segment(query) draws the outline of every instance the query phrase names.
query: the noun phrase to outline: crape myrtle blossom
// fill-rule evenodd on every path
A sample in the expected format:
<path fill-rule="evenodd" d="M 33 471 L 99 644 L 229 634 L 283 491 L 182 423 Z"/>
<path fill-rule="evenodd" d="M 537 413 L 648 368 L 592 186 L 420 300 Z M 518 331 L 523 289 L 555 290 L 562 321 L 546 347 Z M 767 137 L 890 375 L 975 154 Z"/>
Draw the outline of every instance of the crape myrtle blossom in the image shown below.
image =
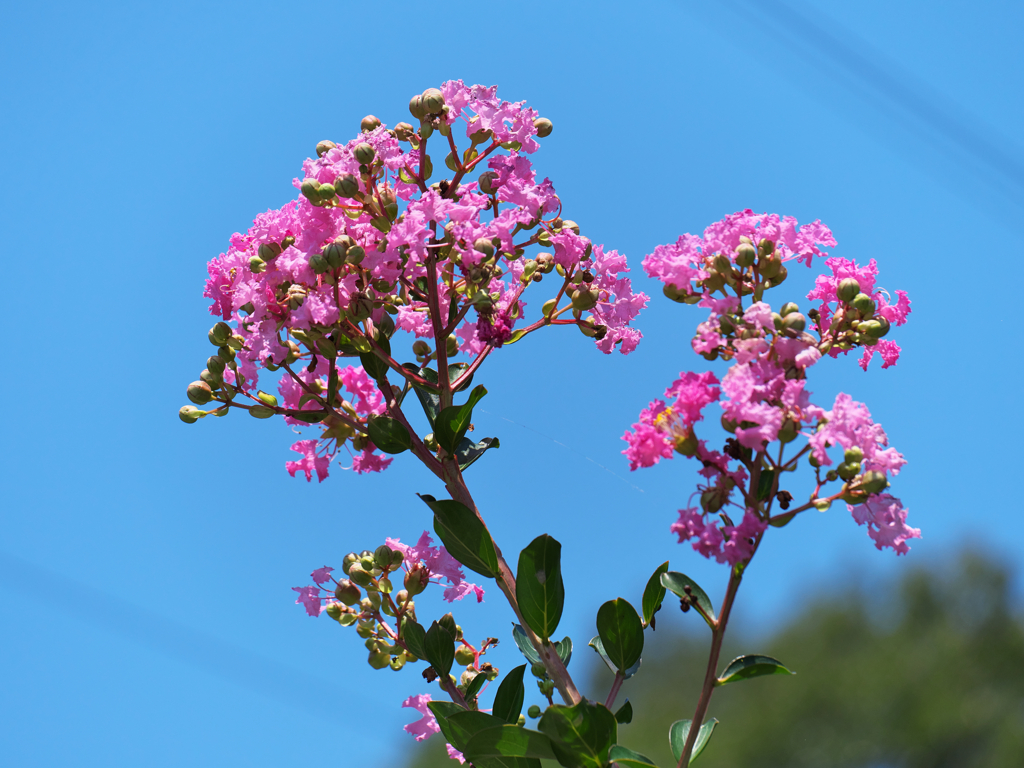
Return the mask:
<path fill-rule="evenodd" d="M 228 249 L 209 263 L 205 293 L 220 321 L 208 334 L 217 351 L 187 393 L 193 404 L 216 406 L 208 412 L 188 405 L 179 414 L 186 423 L 241 407 L 260 419 L 281 415 L 292 427 L 317 429 L 317 434 L 292 446 L 302 457 L 285 465 L 292 476 L 327 478 L 329 464 L 347 448 L 356 472 L 380 471 L 390 464 L 370 438 L 371 422 L 378 417 L 395 419 L 412 432 L 401 410 L 401 393 L 412 384 L 450 399 L 451 390 L 465 384 L 490 352 L 548 325 L 575 325 L 605 353 L 633 351 L 642 335 L 629 325 L 649 298 L 632 290 L 624 256 L 590 242 L 574 221 L 563 218 L 562 204 L 550 179 L 539 178 L 529 157 L 553 126 L 523 103 L 499 100 L 495 88 L 450 81 L 413 98 L 408 108 L 420 127 L 402 121 L 389 128 L 373 115 L 363 119 L 360 134 L 345 143 L 322 141 L 293 183 L 300 194 L 280 208 L 259 214 L 246 232 L 232 235 Z M 407 333 L 415 362 L 402 363 L 397 332 Z M 278 377 L 276 398 L 257 388 L 268 371 Z M 410 433 L 413 453 L 429 464 L 421 436 Z M 342 365 L 344 357 L 359 357 L 362 366 Z M 458 374 L 438 383 L 438 370 Z M 435 168 L 451 171 L 438 181 Z"/>
<path fill-rule="evenodd" d="M 391 551 L 401 553 L 401 558 L 395 558 L 407 575 L 405 580 L 407 588 L 415 594 L 421 593 L 429 583 L 447 584 L 442 596 L 449 603 L 460 600 L 469 595 L 475 596 L 478 603 L 483 601 L 484 590 L 478 585 L 466 582 L 463 568 L 447 551 L 442 545 L 432 546 L 431 536 L 425 530 L 415 545 L 405 545 L 397 539 L 388 538 L 385 543 Z M 341 583 L 331 575 L 333 568 L 325 566 L 314 571 L 311 575 L 314 585 L 291 588 L 299 594 L 296 603 L 304 606 L 308 615 L 317 617 L 332 603 L 337 602 L 337 588 Z M 351 562 L 346 575 L 351 576 Z M 414 577 L 415 587 L 410 586 Z"/>
<path fill-rule="evenodd" d="M 440 728 L 435 717 L 427 705 L 433 700 L 429 694 L 421 694 L 408 697 L 401 706 L 412 708 L 422 715 L 420 719 L 404 726 L 404 730 L 411 734 L 418 741 L 422 741 L 439 732 Z M 461 763 L 465 763 L 465 757 L 450 744 L 446 744 L 448 757 Z"/>
<path fill-rule="evenodd" d="M 859 345 L 865 350 L 860 365 L 865 369 L 876 347 L 888 368 L 897 361 L 899 346 L 881 339 L 893 325 L 904 325 L 911 306 L 905 292 L 897 290 L 895 303 L 875 286 L 877 267 L 873 259 L 865 268 L 834 256 L 824 262 L 832 274 L 819 276 L 808 298 L 822 302 L 804 316 L 792 302 L 774 311 L 762 296 L 787 278 L 784 263 L 795 259 L 809 266 L 814 256 L 825 256 L 818 246 L 837 244 L 829 229 L 817 221 L 799 228 L 793 218 L 747 212 L 732 215 L 706 229 L 703 238 L 685 234 L 674 245 L 660 246 L 642 262 L 647 273 L 664 281 L 668 298 L 710 310 L 709 319 L 699 324 L 691 346 L 706 359 L 732 362 L 721 381 L 711 373 L 683 372 L 662 399 L 651 402 L 624 438 L 631 469 L 650 466 L 677 453 L 701 461 L 700 475 L 708 482 L 697 487 L 700 505 L 683 508 L 671 530 L 705 556 L 734 566 L 750 560 L 769 522 L 782 526 L 807 507 L 826 509 L 834 499 L 846 501 L 856 522 L 865 526 L 878 548 L 889 547 L 899 554 L 908 552 L 907 540 L 920 537 L 920 531 L 906 525 L 906 511 L 899 500 L 884 491 L 905 462 L 863 405 L 840 393 L 830 411 L 813 404 L 805 384 L 808 371 L 826 354 L 834 357 Z M 810 501 L 791 511 L 792 495 L 779 487 L 787 472 L 796 471 L 799 459 L 808 454 L 817 485 Z M 721 453 L 709 449 L 693 428 L 703 417 L 705 407 L 716 400 L 722 409 L 721 424 L 730 434 Z M 834 468 L 827 449 L 836 446 L 844 452 L 842 462 Z M 831 482 L 841 486 L 832 493 L 822 491 Z M 818 335 L 807 333 L 809 316 Z M 775 502 L 783 512 L 772 514 Z"/>

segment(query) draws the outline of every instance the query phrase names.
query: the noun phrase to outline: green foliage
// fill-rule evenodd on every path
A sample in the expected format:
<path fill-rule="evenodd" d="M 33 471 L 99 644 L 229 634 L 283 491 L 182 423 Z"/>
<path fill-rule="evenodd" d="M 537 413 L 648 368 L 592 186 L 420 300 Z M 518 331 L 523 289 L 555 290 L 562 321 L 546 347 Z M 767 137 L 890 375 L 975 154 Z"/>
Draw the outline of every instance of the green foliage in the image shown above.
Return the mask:
<path fill-rule="evenodd" d="M 464 505 L 454 500 L 437 500 L 432 496 L 424 494 L 419 496 L 434 512 L 434 529 L 449 553 L 464 566 L 488 578 L 494 578 L 498 571 L 498 559 L 492 538 L 476 514 Z"/>
<path fill-rule="evenodd" d="M 541 664 L 541 658 L 529 640 L 521 625 L 513 624 L 513 639 L 519 649 L 531 664 Z M 557 654 L 567 668 L 572 655 L 573 646 L 571 638 L 567 636 L 562 640 L 553 644 Z"/>
<path fill-rule="evenodd" d="M 646 585 L 642 599 L 642 615 L 644 627 L 648 626 L 655 627 L 654 617 L 656 612 L 660 609 L 666 593 L 666 588 L 661 582 L 661 575 L 668 571 L 669 561 L 667 561 L 656 569 Z"/>
<path fill-rule="evenodd" d="M 669 741 L 673 756 L 677 764 L 681 757 L 692 724 L 692 720 L 678 720 L 671 725 L 669 731 Z M 693 763 L 706 747 L 718 722 L 713 718 L 700 726 L 689 760 L 689 764 Z"/>
<path fill-rule="evenodd" d="M 633 606 L 621 597 L 602 604 L 597 615 L 597 626 L 604 654 L 612 663 L 618 672 L 624 672 L 637 664 L 640 660 L 644 645 L 644 635 L 643 624 Z"/>
<path fill-rule="evenodd" d="M 772 657 L 761 655 L 744 655 L 733 660 L 718 678 L 715 684 L 719 686 L 738 681 L 766 675 L 781 674 L 795 674 L 780 662 Z"/>
<path fill-rule="evenodd" d="M 661 575 L 661 584 L 682 599 L 686 598 L 700 608 L 709 626 L 716 618 L 712 602 L 704 590 L 694 581 L 684 574 L 676 572 L 666 572 Z"/>
<path fill-rule="evenodd" d="M 539 729 L 551 739 L 551 747 L 559 763 L 566 768 L 604 768 L 610 748 L 615 744 L 617 731 L 615 716 L 605 706 L 584 700 L 574 706 L 554 705 L 548 707 L 538 724 Z"/>
<path fill-rule="evenodd" d="M 543 639 L 550 638 L 556 629 L 561 617 L 564 601 L 564 587 L 560 567 L 561 544 L 549 535 L 543 534 L 535 539 L 520 553 L 516 582 L 516 594 L 522 616 L 533 631 Z"/>
<path fill-rule="evenodd" d="M 471 423 L 473 409 L 477 403 L 487 392 L 485 387 L 479 385 L 472 390 L 466 403 L 462 405 L 452 405 L 441 410 L 436 417 L 434 423 L 434 433 L 439 445 L 450 454 L 455 454 Z"/>
<path fill-rule="evenodd" d="M 525 695 L 525 689 L 523 681 L 526 664 L 517 667 L 508 672 L 500 684 L 496 693 L 492 710 L 492 714 L 508 723 L 513 724 L 517 722 L 523 706 Z"/>
<path fill-rule="evenodd" d="M 368 419 L 367 426 L 368 436 L 375 446 L 383 452 L 390 454 L 398 454 L 410 449 L 412 444 L 410 435 L 405 426 L 395 419 L 385 416 L 373 416 Z"/>

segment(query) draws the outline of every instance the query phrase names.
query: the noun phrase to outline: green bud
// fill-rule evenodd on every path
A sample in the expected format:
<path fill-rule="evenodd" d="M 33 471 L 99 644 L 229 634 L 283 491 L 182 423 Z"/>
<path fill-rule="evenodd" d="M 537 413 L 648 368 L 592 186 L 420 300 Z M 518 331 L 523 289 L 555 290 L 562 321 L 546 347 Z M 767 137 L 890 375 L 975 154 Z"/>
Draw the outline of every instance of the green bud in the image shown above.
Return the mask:
<path fill-rule="evenodd" d="M 553 123 L 548 119 L 539 117 L 534 120 L 534 126 L 537 132 L 537 136 L 540 138 L 545 138 L 551 134 L 553 130 Z"/>
<path fill-rule="evenodd" d="M 497 191 L 496 190 L 492 183 L 498 179 L 498 173 L 494 171 L 484 171 L 478 178 L 479 189 L 485 194 L 490 195 Z"/>
<path fill-rule="evenodd" d="M 466 666 L 472 664 L 475 659 L 475 654 L 471 649 L 464 645 L 460 645 L 455 652 L 455 662 L 461 666 Z"/>
<path fill-rule="evenodd" d="M 361 132 L 370 133 L 382 124 L 380 119 L 379 119 L 373 115 L 367 115 L 361 120 L 360 127 Z"/>
<path fill-rule="evenodd" d="M 436 114 L 441 112 L 445 105 L 443 94 L 438 88 L 429 88 L 422 93 L 422 106 L 427 114 Z"/>
<path fill-rule="evenodd" d="M 360 186 L 358 178 L 351 174 L 342 174 L 336 178 L 333 186 L 337 194 L 344 198 L 350 198 L 360 191 Z"/>
<path fill-rule="evenodd" d="M 350 580 L 357 585 L 365 587 L 372 583 L 372 575 L 357 564 L 353 564 L 348 573 Z"/>
<path fill-rule="evenodd" d="M 448 357 L 453 357 L 459 352 L 459 343 L 457 337 L 454 335 L 449 335 L 446 340 L 446 353 Z"/>
<path fill-rule="evenodd" d="M 844 462 L 837 467 L 837 475 L 845 481 L 851 481 L 856 475 L 860 473 L 861 465 L 859 462 Z"/>
<path fill-rule="evenodd" d="M 404 666 L 406 662 L 406 658 L 404 654 L 395 657 L 391 659 L 389 665 L 392 670 L 397 671 L 401 670 Z"/>
<path fill-rule="evenodd" d="M 424 444 L 427 449 L 435 453 L 439 447 L 439 443 L 432 432 L 425 435 L 423 439 Z"/>
<path fill-rule="evenodd" d="M 348 263 L 356 265 L 360 264 L 365 257 L 365 251 L 360 245 L 356 245 L 349 248 L 347 252 L 346 259 Z"/>
<path fill-rule="evenodd" d="M 404 555 L 400 550 L 396 550 L 392 552 L 390 560 L 390 566 L 392 570 L 396 569 L 404 560 Z"/>
<path fill-rule="evenodd" d="M 257 397 L 260 401 L 266 405 L 271 406 L 278 406 L 278 401 L 276 397 L 268 393 L 264 392 L 261 390 L 257 392 Z"/>
<path fill-rule="evenodd" d="M 672 301 L 679 303 L 686 303 L 686 300 L 690 293 L 686 288 L 678 288 L 673 285 L 666 283 L 663 287 L 663 294 Z"/>
<path fill-rule="evenodd" d="M 368 165 L 373 162 L 375 155 L 375 150 L 373 146 L 365 141 L 355 146 L 353 151 L 353 155 L 358 162 L 363 165 Z"/>
<path fill-rule="evenodd" d="M 799 308 L 795 302 L 787 302 L 781 307 L 780 311 L 780 315 L 783 317 L 795 312 L 798 312 Z"/>
<path fill-rule="evenodd" d="M 813 502 L 813 505 L 817 511 L 821 512 L 825 512 L 829 509 L 831 505 L 831 501 L 824 499 L 818 499 Z"/>
<path fill-rule="evenodd" d="M 429 122 L 421 120 L 419 135 L 425 140 L 429 138 L 433 133 L 434 129 L 433 125 Z M 429 178 L 426 168 L 424 170 L 424 178 Z"/>
<path fill-rule="evenodd" d="M 372 571 L 376 566 L 375 559 L 372 552 L 366 551 L 360 556 L 360 564 L 365 571 Z"/>
<path fill-rule="evenodd" d="M 761 260 L 759 270 L 762 275 L 770 280 L 778 276 L 783 267 L 781 257 L 774 255 L 769 258 Z"/>
<path fill-rule="evenodd" d="M 775 249 L 775 245 L 773 241 L 766 239 L 762 239 L 758 245 L 758 249 L 761 254 L 767 256 L 773 253 Z"/>
<path fill-rule="evenodd" d="M 208 333 L 209 341 L 215 346 L 221 346 L 225 345 L 232 334 L 232 330 L 228 324 L 222 321 L 213 326 Z"/>
<path fill-rule="evenodd" d="M 552 316 L 555 311 L 557 304 L 556 299 L 548 299 L 542 306 L 542 313 L 543 317 L 548 318 Z"/>
<path fill-rule="evenodd" d="M 788 269 L 783 265 L 779 267 L 776 275 L 768 279 L 768 287 L 775 287 L 783 283 L 788 278 Z"/>
<path fill-rule="evenodd" d="M 217 356 L 210 356 L 207 361 L 207 369 L 213 374 L 217 376 L 221 376 L 226 366 L 225 362 Z"/>
<path fill-rule="evenodd" d="M 400 122 L 394 126 L 395 136 L 399 141 L 408 142 L 416 132 L 411 124 L 404 122 Z"/>
<path fill-rule="evenodd" d="M 721 425 L 725 431 L 730 433 L 734 433 L 738 425 L 737 422 L 728 419 L 724 414 L 721 418 Z"/>
<path fill-rule="evenodd" d="M 541 709 L 538 705 L 534 704 L 529 706 L 527 712 L 528 718 L 535 719 L 540 717 L 542 713 Z"/>
<path fill-rule="evenodd" d="M 412 116 L 418 120 L 426 117 L 427 111 L 422 102 L 423 98 L 422 95 L 415 95 L 410 101 L 409 106 L 409 110 Z"/>
<path fill-rule="evenodd" d="M 189 424 L 194 423 L 205 414 L 194 406 L 186 405 L 179 409 L 179 418 L 185 423 Z"/>
<path fill-rule="evenodd" d="M 860 486 L 860 489 L 871 495 L 879 493 L 885 489 L 889 484 L 885 474 L 878 471 L 869 471 L 864 473 Z"/>
<path fill-rule="evenodd" d="M 725 275 L 732 272 L 732 263 L 727 257 L 722 254 L 719 254 L 714 257 L 713 262 L 714 269 L 721 274 Z"/>
<path fill-rule="evenodd" d="M 381 650 L 374 650 L 369 653 L 368 662 L 371 667 L 375 669 L 382 669 L 389 666 L 391 661 L 389 653 Z"/>
<path fill-rule="evenodd" d="M 419 357 L 427 357 L 431 352 L 431 346 L 425 341 L 421 339 L 414 341 L 411 349 L 415 355 Z"/>
<path fill-rule="evenodd" d="M 535 663 L 531 665 L 531 672 L 534 676 L 538 678 L 543 679 L 547 677 L 547 671 L 544 665 L 540 663 Z"/>
<path fill-rule="evenodd" d="M 327 140 L 323 140 L 316 145 L 316 152 L 318 157 L 322 157 L 332 149 L 336 147 L 336 145 L 333 141 Z"/>
<path fill-rule="evenodd" d="M 236 356 L 235 350 L 225 344 L 218 348 L 218 356 L 227 363 L 233 362 Z"/>
<path fill-rule="evenodd" d="M 205 368 L 199 375 L 200 380 L 206 383 L 214 391 L 220 388 L 223 383 L 222 374 L 216 374 Z M 220 358 L 213 358 L 218 360 Z"/>
<path fill-rule="evenodd" d="M 599 300 L 599 291 L 596 289 L 580 289 L 572 292 L 571 297 L 573 309 L 581 311 L 586 311 L 591 309 L 596 306 Z"/>
<path fill-rule="evenodd" d="M 394 551 L 386 545 L 381 545 L 374 551 L 373 560 L 377 567 L 381 568 L 382 570 L 391 568 L 391 558 Z"/>
<path fill-rule="evenodd" d="M 315 274 L 323 274 L 330 270 L 331 266 L 326 258 L 323 254 L 319 253 L 311 256 L 308 262 L 311 269 Z"/>
<path fill-rule="evenodd" d="M 674 448 L 676 452 L 687 457 L 692 457 L 696 454 L 698 447 L 698 441 L 692 429 L 688 428 L 684 436 L 676 437 L 674 441 Z"/>
<path fill-rule="evenodd" d="M 262 419 L 270 418 L 275 415 L 276 412 L 270 407 L 259 405 L 255 405 L 249 408 L 249 415 L 255 418 Z"/>
<path fill-rule="evenodd" d="M 318 188 L 317 192 L 321 200 L 327 202 L 334 199 L 336 192 L 335 187 L 329 183 L 325 183 Z"/>
<path fill-rule="evenodd" d="M 428 582 L 427 573 L 419 564 L 415 565 L 405 574 L 403 584 L 409 596 L 415 596 L 423 592 Z"/>
<path fill-rule="evenodd" d="M 723 500 L 720 493 L 714 489 L 710 489 L 703 492 L 700 499 L 701 506 L 706 511 L 710 513 L 714 513 L 721 509 L 723 505 Z"/>
<path fill-rule="evenodd" d="M 325 611 L 329 617 L 337 621 L 343 616 L 342 607 L 337 603 L 331 603 L 326 606 Z"/>
<path fill-rule="evenodd" d="M 785 444 L 794 440 L 799 432 L 799 425 L 791 419 L 787 419 L 783 423 L 778 433 L 778 438 L 781 443 Z"/>
<path fill-rule="evenodd" d="M 804 315 L 798 312 L 792 312 L 783 317 L 782 324 L 784 329 L 796 333 L 803 332 L 806 326 L 806 319 Z"/>
<path fill-rule="evenodd" d="M 474 249 L 488 257 L 493 256 L 495 252 L 495 247 L 489 239 L 485 238 L 479 238 L 474 243 Z"/>
<path fill-rule="evenodd" d="M 840 301 L 847 303 L 851 302 L 860 292 L 860 286 L 858 281 L 854 278 L 845 278 L 839 282 L 837 289 L 837 295 Z"/>
<path fill-rule="evenodd" d="M 343 558 L 342 567 L 343 572 L 347 575 L 352 565 L 359 560 L 359 556 L 354 553 L 349 553 Z"/>
<path fill-rule="evenodd" d="M 319 183 L 317 180 L 310 178 L 306 178 L 302 183 L 300 187 L 301 194 L 311 201 L 314 202 L 319 202 Z"/>
<path fill-rule="evenodd" d="M 755 249 L 751 243 L 741 243 L 736 250 L 736 264 L 742 268 L 746 268 L 753 265 L 756 259 L 757 254 Z"/>
<path fill-rule="evenodd" d="M 187 396 L 190 401 L 198 405 L 202 405 L 207 403 L 213 398 L 213 393 L 209 385 L 205 381 L 195 381 L 188 385 L 187 390 Z"/>
<path fill-rule="evenodd" d="M 254 274 L 260 274 L 266 270 L 266 262 L 258 256 L 254 256 L 250 258 L 249 263 L 250 272 Z"/>
<path fill-rule="evenodd" d="M 859 293 L 850 301 L 850 305 L 865 319 L 872 317 L 876 309 L 876 304 L 872 298 L 868 295 L 863 293 Z"/>
<path fill-rule="evenodd" d="M 881 338 L 888 334 L 891 328 L 890 322 L 883 315 L 879 315 L 869 322 L 870 328 L 865 332 L 873 338 Z"/>
<path fill-rule="evenodd" d="M 851 464 L 860 463 L 863 459 L 863 452 L 861 448 L 857 446 L 853 446 L 844 452 L 844 461 Z"/>
<path fill-rule="evenodd" d="M 334 594 L 336 599 L 342 603 L 349 606 L 356 604 L 361 600 L 361 592 L 349 579 L 341 579 L 337 585 Z"/>
<path fill-rule="evenodd" d="M 259 258 L 266 262 L 270 261 L 277 257 L 283 251 L 280 245 L 276 243 L 262 243 L 257 249 Z"/>

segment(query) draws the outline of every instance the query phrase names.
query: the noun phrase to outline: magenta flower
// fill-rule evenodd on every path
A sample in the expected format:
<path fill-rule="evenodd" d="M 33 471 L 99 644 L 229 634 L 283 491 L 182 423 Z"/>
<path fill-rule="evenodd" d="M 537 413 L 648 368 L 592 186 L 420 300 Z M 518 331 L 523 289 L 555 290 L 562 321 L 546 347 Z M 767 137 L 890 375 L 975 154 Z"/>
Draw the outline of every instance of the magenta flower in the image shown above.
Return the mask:
<path fill-rule="evenodd" d="M 639 421 L 622 436 L 629 446 L 622 453 L 629 457 L 631 470 L 651 466 L 664 458 L 671 458 L 675 448 L 680 442 L 692 437 L 692 426 L 703 418 L 702 411 L 706 405 L 718 399 L 720 392 L 717 378 L 710 372 L 699 374 L 684 372 L 665 392 L 665 397 L 670 401 L 671 406 L 660 400 L 651 401 L 647 409 L 641 412 Z"/>
<path fill-rule="evenodd" d="M 315 470 L 319 483 L 328 477 L 328 467 L 333 456 L 332 454 L 318 454 L 318 440 L 301 440 L 291 445 L 291 450 L 301 453 L 303 458 L 297 461 L 286 461 L 286 469 L 293 478 L 299 470 L 305 474 L 307 481 L 311 481 L 312 474 Z"/>
<path fill-rule="evenodd" d="M 421 694 L 408 697 L 402 704 L 402 707 L 413 708 L 422 715 L 420 719 L 403 727 L 410 734 L 418 741 L 422 741 L 439 732 L 440 729 L 434 716 L 427 705 L 432 700 L 430 694 Z"/>
<path fill-rule="evenodd" d="M 304 587 L 294 587 L 291 589 L 299 594 L 299 596 L 294 603 L 303 605 L 308 615 L 318 617 L 323 610 L 322 599 L 320 594 L 321 588 L 317 586 L 308 586 Z"/>
<path fill-rule="evenodd" d="M 910 528 L 906 523 L 907 510 L 903 508 L 900 500 L 886 493 L 870 496 L 865 503 L 854 506 L 846 505 L 859 525 L 867 525 L 869 535 L 875 542 L 876 548 L 880 550 L 886 547 L 893 549 L 897 555 L 906 554 L 910 548 L 905 542 L 909 539 L 922 537 L 920 529 Z"/>
<path fill-rule="evenodd" d="M 463 568 L 447 551 L 442 545 L 432 546 L 432 538 L 425 530 L 415 545 L 402 544 L 399 539 L 387 538 L 385 542 L 392 550 L 403 552 L 404 557 L 402 566 L 407 572 L 416 567 L 422 568 L 425 573 L 423 578 L 439 583 L 443 580 L 449 583 L 443 594 L 444 599 L 449 602 L 460 600 L 471 594 L 476 596 L 478 603 L 483 601 L 484 590 L 480 586 L 466 582 Z"/>

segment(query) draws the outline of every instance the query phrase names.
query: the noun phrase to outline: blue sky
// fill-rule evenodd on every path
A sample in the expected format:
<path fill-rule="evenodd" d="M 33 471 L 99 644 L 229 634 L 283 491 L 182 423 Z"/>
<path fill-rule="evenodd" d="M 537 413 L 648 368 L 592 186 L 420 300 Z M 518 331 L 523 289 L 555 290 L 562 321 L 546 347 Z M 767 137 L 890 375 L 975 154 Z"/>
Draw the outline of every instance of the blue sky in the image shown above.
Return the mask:
<path fill-rule="evenodd" d="M 940 563 L 969 541 L 1010 562 L 1024 556 L 1024 526 L 1009 438 L 1023 427 L 1016 328 L 1020 230 L 1023 210 L 1024 7 L 1008 2 L 800 3 L 725 1 L 710 9 L 693 2 L 486 5 L 478 3 L 391 4 L 311 3 L 52 4 L 9 8 L 0 35 L 0 180 L 11 312 L 0 446 L 4 501 L 0 511 L 0 710 L 0 753 L 10 766 L 293 765 L 375 755 L 386 765 L 416 746 L 399 728 L 412 718 L 398 706 L 407 695 L 429 691 L 416 670 L 372 672 L 355 634 L 304 615 L 289 587 L 308 583 L 309 571 L 392 536 L 413 540 L 430 522 L 414 492 L 441 494 L 440 485 L 406 455 L 380 476 L 354 477 L 337 469 L 322 486 L 291 479 L 283 468 L 293 439 L 284 425 L 236 417 L 184 427 L 175 414 L 208 353 L 205 266 L 255 214 L 288 201 L 302 162 L 320 139 L 348 140 L 368 112 L 391 124 L 405 119 L 408 97 L 449 78 L 499 85 L 499 96 L 529 102 L 556 125 L 535 161 L 587 235 L 630 256 L 636 285 L 655 297 L 638 322 L 646 337 L 634 355 L 605 357 L 574 331 L 546 333 L 493 355 L 477 379 L 490 389 L 474 422 L 503 443 L 470 471 L 468 479 L 507 556 L 544 531 L 562 540 L 568 597 L 563 627 L 584 659 L 597 606 L 618 594 L 636 602 L 650 570 L 666 559 L 720 595 L 726 572 L 672 541 L 667 528 L 693 488 L 693 470 L 679 459 L 631 475 L 618 437 L 681 370 L 704 368 L 687 343 L 702 311 L 669 303 L 638 266 L 652 248 L 745 207 L 826 222 L 839 240 L 836 255 L 879 262 L 884 287 L 909 291 L 914 313 L 897 338 L 905 352 L 896 369 L 861 372 L 852 358 L 816 366 L 810 387 L 824 404 L 841 389 L 864 401 L 910 462 L 895 486 L 924 535 L 906 559 L 879 552 L 843 510 L 808 515 L 769 538 L 741 591 L 736 626 L 754 634 L 775 627 L 821 589 L 867 578 L 881 590 L 915 561 Z M 471 636 L 508 635 L 508 611 L 493 589 L 483 605 L 458 605 L 455 615 Z M 795 272 L 773 299 L 803 298 L 815 272 Z M 509 641 L 493 655 L 500 668 L 519 664 Z"/>

